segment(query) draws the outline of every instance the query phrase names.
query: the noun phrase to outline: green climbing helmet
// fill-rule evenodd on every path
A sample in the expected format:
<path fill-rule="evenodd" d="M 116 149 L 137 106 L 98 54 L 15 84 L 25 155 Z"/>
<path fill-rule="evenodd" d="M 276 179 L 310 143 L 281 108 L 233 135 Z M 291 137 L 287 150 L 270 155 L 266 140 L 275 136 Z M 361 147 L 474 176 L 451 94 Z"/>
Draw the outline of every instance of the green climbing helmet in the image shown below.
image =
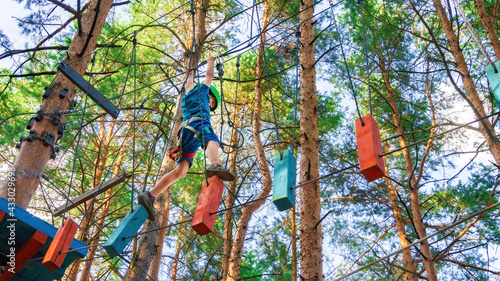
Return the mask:
<path fill-rule="evenodd" d="M 215 111 L 220 103 L 221 99 L 220 95 L 216 87 L 212 85 L 209 88 L 209 95 L 215 97 L 216 103 L 216 104 L 215 108 L 209 110 L 214 111 Z M 196 89 L 199 85 L 200 84 L 196 84 L 193 89 Z"/>
<path fill-rule="evenodd" d="M 215 97 L 216 103 L 216 104 L 215 108 L 211 109 L 211 111 L 215 111 L 220 103 L 221 99 L 220 95 L 216 87 L 212 85 L 210 87 L 209 95 Z"/>

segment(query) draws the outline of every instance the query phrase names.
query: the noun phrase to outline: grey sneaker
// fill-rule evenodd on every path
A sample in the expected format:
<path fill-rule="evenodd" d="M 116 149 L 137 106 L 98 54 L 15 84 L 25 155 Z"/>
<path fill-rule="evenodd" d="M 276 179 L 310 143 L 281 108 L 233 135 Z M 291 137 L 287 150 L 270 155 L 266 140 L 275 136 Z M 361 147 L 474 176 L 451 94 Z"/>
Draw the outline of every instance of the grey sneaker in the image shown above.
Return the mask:
<path fill-rule="evenodd" d="M 155 221 L 155 209 L 153 205 L 155 198 L 151 196 L 150 196 L 148 192 L 144 192 L 138 196 L 138 203 L 143 206 L 144 206 L 149 215 L 148 218 L 151 221 Z"/>
<path fill-rule="evenodd" d="M 216 164 L 212 164 L 208 166 L 206 170 L 208 179 L 209 178 L 215 176 L 224 181 L 233 181 L 235 180 L 235 176 L 221 165 L 217 163 Z"/>

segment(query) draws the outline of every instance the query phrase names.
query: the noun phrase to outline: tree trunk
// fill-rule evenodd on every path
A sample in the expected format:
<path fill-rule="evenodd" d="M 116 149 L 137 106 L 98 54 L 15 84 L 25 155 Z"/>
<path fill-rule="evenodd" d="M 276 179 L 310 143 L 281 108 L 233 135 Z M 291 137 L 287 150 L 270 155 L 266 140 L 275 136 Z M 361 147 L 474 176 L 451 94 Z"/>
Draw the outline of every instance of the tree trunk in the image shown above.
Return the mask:
<path fill-rule="evenodd" d="M 291 224 L 291 233 L 292 253 L 292 281 L 296 281 L 297 280 L 298 272 L 298 263 L 297 254 L 296 223 L 296 214 L 295 207 L 291 207 L 291 217 L 292 215 Z"/>
<path fill-rule="evenodd" d="M 479 96 L 475 85 L 473 79 L 470 74 L 467 64 L 460 47 L 458 38 L 453 29 L 452 23 L 447 17 L 446 13 L 440 1 L 441 0 L 433 0 L 434 5 L 441 22 L 444 31 L 449 43 L 451 52 L 457 65 L 457 69 L 461 75 L 467 97 L 469 99 L 477 118 L 480 118 L 486 116 L 486 112 Z M 500 165 L 500 143 L 497 137 L 494 129 L 489 119 L 479 122 L 480 129 L 493 156 L 497 165 Z"/>
<path fill-rule="evenodd" d="M 104 170 L 103 167 L 105 167 L 109 152 L 109 147 L 113 129 L 112 131 L 111 128 L 106 136 L 106 128 L 103 124 L 100 129 L 99 135 L 94 141 L 97 145 L 94 167 L 94 173 L 92 189 L 100 185 L 102 180 Z M 85 208 L 88 209 L 87 215 L 83 217 L 82 221 L 80 225 L 81 230 L 77 236 L 78 240 L 84 241 L 87 237 L 87 233 L 89 233 L 92 225 L 92 220 L 95 215 L 94 210 L 95 203 L 91 206 L 92 199 L 90 199 L 85 203 Z M 81 259 L 77 259 L 72 265 L 68 275 L 72 280 L 76 280 L 78 274 L 80 270 Z"/>
<path fill-rule="evenodd" d="M 50 146 L 45 146 L 42 141 L 36 139 L 31 142 L 24 141 L 21 146 L 19 154 L 14 164 L 15 172 L 15 203 L 19 206 L 26 209 L 37 189 L 44 169 L 51 156 L 52 150 Z M 82 30 L 82 34 L 75 34 L 65 59 L 80 75 L 83 75 L 91 57 L 89 54 L 94 51 L 98 36 L 104 23 L 113 1 L 109 0 L 91 0 L 89 9 L 81 15 Z M 55 110 L 63 111 L 68 109 L 71 101 L 75 98 L 76 92 L 76 87 L 62 74 L 58 72 L 55 78 L 50 86 L 51 90 L 51 95 L 42 101 L 42 108 L 45 113 L 51 113 Z M 57 126 L 52 125 L 50 117 L 45 116 L 40 122 L 35 122 L 33 128 L 37 133 L 35 134 L 44 138 L 50 133 L 54 134 L 54 139 L 57 139 Z M 7 199 L 7 180 L 5 180 L 0 189 L 0 196 Z M 67 99 L 61 100 L 58 95 L 66 86 L 69 90 L 67 94 Z M 85 43 L 90 35 L 89 43 L 82 56 L 78 55 L 83 51 Z M 92 34 L 89 33 L 96 17 L 96 11 L 98 11 L 97 19 Z M 66 122 L 66 116 L 61 117 L 62 122 Z M 96 7 L 99 2 L 101 7 Z"/>
<path fill-rule="evenodd" d="M 172 267 L 171 277 L 171 281 L 173 281 L 177 280 L 177 276 L 179 261 L 179 257 L 182 246 L 182 241 L 183 235 L 182 237 L 183 232 L 179 230 L 178 233 L 176 247 Z M 186 218 L 181 210 L 180 218 L 179 216 L 179 221 L 182 221 Z"/>
<path fill-rule="evenodd" d="M 102 234 L 102 228 L 103 230 L 105 220 L 108 214 L 109 208 L 111 204 L 111 196 L 113 196 L 114 188 L 110 188 L 106 193 L 106 197 L 104 197 L 109 199 L 100 209 L 101 211 L 99 215 L 99 218 L 95 227 L 94 232 L 88 244 L 97 244 Z M 90 276 L 90 271 L 97 251 L 97 247 L 91 247 L 87 254 L 87 260 L 81 274 L 80 280 L 84 281 L 93 280 Z M 119 174 L 125 151 L 126 150 L 121 149 L 113 168 L 113 174 L 115 175 Z M 112 122 L 107 135 L 106 140 L 108 143 L 106 154 L 109 150 L 109 145 L 113 136 L 114 132 L 114 128 L 115 122 Z M 124 140 L 125 142 L 128 140 Z"/>
<path fill-rule="evenodd" d="M 300 108 L 300 142 L 301 144 L 300 149 L 301 153 L 300 162 L 300 182 L 305 182 L 319 178 L 319 148 L 317 99 L 316 78 L 314 47 L 314 30 L 313 26 L 314 4 L 314 0 L 303 0 L 300 6 L 301 11 L 299 21 L 302 22 L 300 29 L 300 38 L 301 46 L 299 50 L 299 62 L 301 66 L 300 77 L 300 91 L 301 95 Z M 300 256 L 301 280 L 323 280 L 322 261 L 322 227 L 319 223 L 321 212 L 321 195 L 319 181 L 315 181 L 306 185 L 300 187 L 300 217 L 301 221 L 300 232 Z"/>
<path fill-rule="evenodd" d="M 407 238 L 408 236 L 405 229 L 406 225 L 402 215 L 401 210 L 397 204 L 398 198 L 396 194 L 396 190 L 392 182 L 389 178 L 384 178 L 386 183 L 387 188 L 389 195 L 391 207 L 393 214 L 394 218 L 396 222 L 397 231 L 400 242 L 402 248 L 406 247 L 409 243 Z M 403 253 L 404 268 L 406 269 L 406 280 L 413 281 L 418 281 L 418 277 L 411 272 L 415 272 L 416 265 L 414 260 L 412 256 L 411 249 L 405 249 Z M 389 170 L 387 165 L 385 165 L 386 170 L 385 171 L 386 175 L 388 174 Z M 389 149 L 388 145 L 385 146 L 385 151 L 388 151 Z"/>
<path fill-rule="evenodd" d="M 496 59 L 499 60 L 500 58 L 500 40 L 499 42 L 497 31 L 495 27 L 495 17 L 490 17 L 486 11 L 483 0 L 474 0 L 474 3 L 478 11 L 479 16 L 482 24 L 484 27 L 492 46 L 496 56 Z"/>
<path fill-rule="evenodd" d="M 155 260 L 161 262 L 161 251 L 155 250 L 163 247 L 155 244 L 158 240 L 163 244 L 165 232 L 154 231 L 140 236 L 138 247 L 139 250 L 132 259 L 133 263 L 131 268 L 127 272 L 124 281 L 148 280 L 156 278 L 146 274 L 155 254 L 160 256 Z M 205 24 L 206 14 L 209 4 L 209 0 L 202 0 L 201 5 L 195 12 L 196 21 L 195 25 L 196 34 L 195 34 L 197 50 L 197 57 L 202 51 L 202 43 L 205 39 L 206 35 L 206 29 Z M 171 188 L 170 186 L 159 195 L 154 204 L 156 209 L 162 210 L 163 206 L 171 203 L 166 203 L 167 198 L 170 202 Z M 170 146 L 174 143 L 175 135 L 181 123 L 181 119 L 182 115 L 180 94 L 176 104 L 176 111 L 178 111 L 178 120 L 173 120 L 174 124 L 171 141 Z M 159 228 L 159 218 L 161 214 L 157 213 L 155 222 L 146 221 L 143 231 L 148 231 Z M 175 164 L 169 157 L 165 157 L 164 163 L 162 165 L 160 175 L 174 168 Z M 190 48 L 185 53 L 184 57 L 187 63 L 190 56 Z M 196 65 L 196 59 L 194 56 L 191 61 L 191 68 Z M 164 214 L 168 218 L 169 211 L 165 209 Z M 187 44 L 191 49 L 192 40 Z M 186 66 L 186 78 L 187 76 L 187 70 L 189 66 Z M 159 268 L 159 263 L 155 267 Z"/>
<path fill-rule="evenodd" d="M 222 266 L 223 270 L 222 275 L 222 280 L 226 280 L 229 266 L 231 250 L 232 249 L 233 213 L 232 209 L 231 209 L 224 212 L 224 217 L 223 242 L 223 249 Z M 237 181 L 233 181 L 228 183 L 228 192 L 226 196 L 225 205 L 226 208 L 230 208 L 234 205 Z M 229 155 L 228 164 L 230 172 L 237 177 L 236 162 L 236 151 L 235 151 Z M 233 133 L 231 139 L 233 142 L 230 144 L 234 144 L 234 139 L 235 141 L 238 136 L 237 130 L 233 130 Z M 235 127 L 239 126 L 235 123 Z"/>
<path fill-rule="evenodd" d="M 165 237 L 168 230 L 167 228 L 159 229 L 156 244 L 156 253 L 153 258 L 150 265 L 148 273 L 153 279 L 157 280 L 159 274 L 160 268 L 162 261 L 162 254 L 164 242 Z M 163 193 L 164 198 L 165 196 L 165 202 L 161 210 L 163 216 L 159 216 L 160 222 L 160 227 L 166 227 L 170 223 L 168 219 L 169 217 L 170 205 L 172 189 L 170 185 Z"/>
<path fill-rule="evenodd" d="M 427 236 L 422 214 L 418 189 L 418 181 L 415 179 L 413 162 L 408 147 L 402 151 L 405 162 L 405 170 L 410 182 L 409 190 L 410 198 L 410 202 L 413 218 L 412 218 L 414 226 L 419 238 Z M 401 123 L 400 113 L 396 101 L 395 94 L 390 81 L 389 73 L 386 67 L 383 56 L 379 56 L 380 64 L 380 70 L 381 70 L 387 92 L 387 99 L 391 107 L 394 125 L 399 136 L 400 147 L 404 147 L 407 146 L 407 141 L 404 133 L 404 129 Z M 421 252 L 423 256 L 424 267 L 427 274 L 427 280 L 432 281 L 437 280 L 437 277 L 435 265 L 428 240 L 426 240 L 421 243 Z"/>
<path fill-rule="evenodd" d="M 264 147 L 260 138 L 261 122 L 262 100 L 262 79 L 265 69 L 263 58 L 265 49 L 263 49 L 266 41 L 264 32 L 261 38 L 262 41 L 258 50 L 256 70 L 255 93 L 254 110 L 252 124 L 252 135 L 257 157 L 257 162 L 262 175 L 262 189 L 256 199 L 265 197 L 270 193 L 272 186 L 272 179 L 265 154 Z M 241 211 L 242 213 L 238 222 L 234 237 L 229 263 L 227 280 L 235 281 L 239 279 L 240 273 L 241 261 L 246 233 L 248 229 L 248 225 L 253 213 L 261 207 L 266 201 L 262 199 L 250 204 L 243 206 Z M 269 17 L 269 6 L 267 2 L 265 4 L 261 27 L 264 31 L 268 25 Z"/>

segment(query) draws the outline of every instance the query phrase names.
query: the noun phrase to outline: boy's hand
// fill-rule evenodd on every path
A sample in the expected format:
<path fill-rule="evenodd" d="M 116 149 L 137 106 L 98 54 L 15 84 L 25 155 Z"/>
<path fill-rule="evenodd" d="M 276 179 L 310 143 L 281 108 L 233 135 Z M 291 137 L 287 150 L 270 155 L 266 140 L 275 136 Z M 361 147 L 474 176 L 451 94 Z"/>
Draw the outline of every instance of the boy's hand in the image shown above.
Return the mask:
<path fill-rule="evenodd" d="M 212 63 L 213 64 L 215 60 L 215 57 L 212 56 L 212 57 L 207 58 L 207 63 Z"/>

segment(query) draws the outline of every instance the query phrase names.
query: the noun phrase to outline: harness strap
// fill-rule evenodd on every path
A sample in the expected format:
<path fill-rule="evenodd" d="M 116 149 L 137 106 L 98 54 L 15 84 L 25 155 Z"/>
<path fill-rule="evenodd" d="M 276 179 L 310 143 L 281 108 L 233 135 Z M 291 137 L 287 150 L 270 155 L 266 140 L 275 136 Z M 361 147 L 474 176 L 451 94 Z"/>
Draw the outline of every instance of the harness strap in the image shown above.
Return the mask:
<path fill-rule="evenodd" d="M 183 153 L 182 146 L 182 135 L 184 129 L 187 129 L 193 132 L 194 136 L 198 141 L 202 142 L 201 137 L 196 129 L 191 126 L 187 125 L 190 123 L 197 120 L 201 120 L 203 118 L 201 117 L 195 116 L 183 122 L 179 128 L 178 132 L 177 133 L 178 138 L 177 142 L 176 149 L 169 154 L 169 156 L 172 160 L 176 162 L 181 158 L 185 157 L 194 158 L 195 153 Z M 213 132 L 213 129 L 210 125 L 209 132 Z M 205 127 L 204 130 L 205 132 Z"/>

